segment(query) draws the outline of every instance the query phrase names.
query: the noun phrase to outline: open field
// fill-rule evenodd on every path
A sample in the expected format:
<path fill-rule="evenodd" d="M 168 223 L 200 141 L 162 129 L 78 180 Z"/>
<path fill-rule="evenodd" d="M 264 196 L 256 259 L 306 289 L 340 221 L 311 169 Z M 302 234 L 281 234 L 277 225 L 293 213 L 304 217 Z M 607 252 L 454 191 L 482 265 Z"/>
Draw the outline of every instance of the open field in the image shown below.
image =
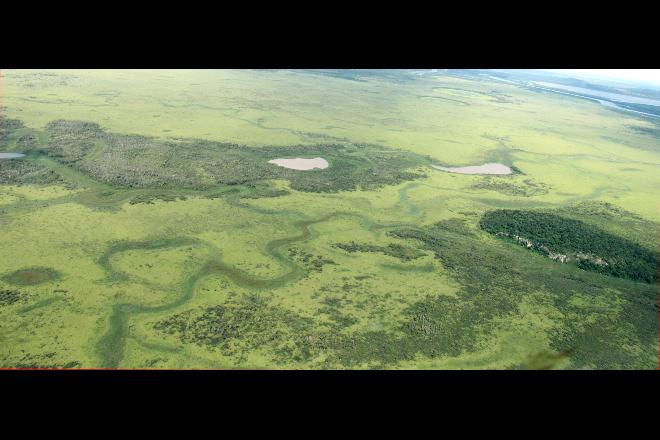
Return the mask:
<path fill-rule="evenodd" d="M 402 73 L 358 77 L 294 71 L 3 71 L 0 152 L 25 153 L 25 157 L 0 160 L 0 367 L 133 368 L 484 368 L 655 369 L 658 365 L 658 233 L 660 215 L 660 124 L 574 97 L 533 90 L 474 76 L 439 74 L 412 79 Z M 433 167 L 466 167 L 497 163 L 513 169 L 510 176 L 446 173 Z M 300 171 L 267 163 L 278 158 L 325 159 L 330 166 Z M 529 248 L 516 235 L 536 244 Z"/>

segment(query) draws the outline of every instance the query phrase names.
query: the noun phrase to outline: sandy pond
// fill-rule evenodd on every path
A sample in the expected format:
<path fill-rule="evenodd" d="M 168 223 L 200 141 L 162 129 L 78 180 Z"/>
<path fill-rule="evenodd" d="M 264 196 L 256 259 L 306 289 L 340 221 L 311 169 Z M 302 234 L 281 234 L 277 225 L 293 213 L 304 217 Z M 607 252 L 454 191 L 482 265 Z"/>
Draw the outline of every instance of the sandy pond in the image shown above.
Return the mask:
<path fill-rule="evenodd" d="M 0 152 L 0 159 L 5 159 L 20 158 L 25 156 L 25 154 L 19 153 L 6 153 Z"/>
<path fill-rule="evenodd" d="M 309 170 L 317 168 L 322 169 L 328 168 L 329 164 L 325 159 L 318 157 L 311 159 L 298 158 L 290 159 L 275 159 L 268 161 L 270 163 L 287 168 L 291 169 L 300 170 Z"/>
<path fill-rule="evenodd" d="M 505 165 L 497 163 L 487 163 L 482 165 L 477 166 L 455 167 L 446 167 L 434 165 L 430 165 L 434 168 L 439 170 L 453 173 L 468 174 L 478 174 L 501 175 L 513 174 L 511 168 Z"/>

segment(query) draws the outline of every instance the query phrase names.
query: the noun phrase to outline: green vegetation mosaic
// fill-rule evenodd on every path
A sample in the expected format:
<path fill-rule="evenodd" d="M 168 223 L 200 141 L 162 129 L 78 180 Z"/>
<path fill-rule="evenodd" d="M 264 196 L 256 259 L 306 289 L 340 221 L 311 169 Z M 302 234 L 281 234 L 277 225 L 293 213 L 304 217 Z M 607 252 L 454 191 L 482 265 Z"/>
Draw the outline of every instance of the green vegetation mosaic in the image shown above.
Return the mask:
<path fill-rule="evenodd" d="M 660 217 L 660 123 L 651 116 L 606 107 L 595 101 L 553 93 L 468 72 L 354 71 L 207 71 L 3 70 L 3 97 L 0 118 L 0 362 L 2 368 L 307 369 L 656 369 L 658 364 L 658 228 Z M 431 166 L 466 167 L 491 163 L 510 166 L 512 175 L 445 173 Z M 325 159 L 328 168 L 296 169 L 302 162 Z M 268 162 L 283 158 L 290 168 Z"/>

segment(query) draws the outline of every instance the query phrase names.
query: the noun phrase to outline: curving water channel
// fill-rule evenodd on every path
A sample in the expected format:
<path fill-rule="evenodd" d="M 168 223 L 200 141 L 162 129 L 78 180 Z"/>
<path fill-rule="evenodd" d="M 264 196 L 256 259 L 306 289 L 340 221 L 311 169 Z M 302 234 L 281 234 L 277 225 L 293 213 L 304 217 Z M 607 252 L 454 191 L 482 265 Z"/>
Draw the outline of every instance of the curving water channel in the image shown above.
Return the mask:
<path fill-rule="evenodd" d="M 181 295 L 169 303 L 157 306 L 147 306 L 137 303 L 114 304 L 108 330 L 97 343 L 97 351 L 103 368 L 118 368 L 124 356 L 125 343 L 129 330 L 129 320 L 131 316 L 139 314 L 157 313 L 173 309 L 182 305 L 191 299 L 198 283 L 205 277 L 216 274 L 222 274 L 239 286 L 255 289 L 268 289 L 278 287 L 305 276 L 306 270 L 283 255 L 279 249 L 283 246 L 296 242 L 308 240 L 312 235 L 310 226 L 340 215 L 351 215 L 351 213 L 334 212 L 317 219 L 300 221 L 293 224 L 300 230 L 299 234 L 269 241 L 265 247 L 268 254 L 289 268 L 288 273 L 272 278 L 257 277 L 224 263 L 220 256 L 210 260 L 201 266 L 199 270 L 185 281 Z M 208 247 L 217 254 L 219 252 L 213 246 L 198 239 L 181 237 L 183 238 L 137 242 L 124 242 L 115 244 L 99 259 L 98 264 L 105 269 L 107 276 L 106 281 L 111 282 L 128 280 L 128 275 L 114 268 L 111 263 L 111 257 L 116 254 L 130 250 L 144 249 L 151 250 L 195 245 Z"/>

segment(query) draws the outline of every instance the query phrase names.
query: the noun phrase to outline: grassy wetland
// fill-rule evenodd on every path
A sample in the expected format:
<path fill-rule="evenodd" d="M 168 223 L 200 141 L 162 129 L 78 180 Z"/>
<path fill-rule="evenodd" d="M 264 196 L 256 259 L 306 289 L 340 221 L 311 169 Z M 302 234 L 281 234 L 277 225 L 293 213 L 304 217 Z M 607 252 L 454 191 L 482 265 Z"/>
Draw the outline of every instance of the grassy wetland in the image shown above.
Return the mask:
<path fill-rule="evenodd" d="M 385 369 L 655 369 L 658 365 L 658 231 L 660 216 L 660 119 L 612 109 L 591 101 L 462 73 L 438 73 L 418 76 L 407 72 L 236 71 L 49 71 L 3 70 L 0 124 L 0 368 Z M 494 164 L 512 174 L 446 172 Z M 270 161 L 322 162 L 322 166 L 286 167 Z"/>

